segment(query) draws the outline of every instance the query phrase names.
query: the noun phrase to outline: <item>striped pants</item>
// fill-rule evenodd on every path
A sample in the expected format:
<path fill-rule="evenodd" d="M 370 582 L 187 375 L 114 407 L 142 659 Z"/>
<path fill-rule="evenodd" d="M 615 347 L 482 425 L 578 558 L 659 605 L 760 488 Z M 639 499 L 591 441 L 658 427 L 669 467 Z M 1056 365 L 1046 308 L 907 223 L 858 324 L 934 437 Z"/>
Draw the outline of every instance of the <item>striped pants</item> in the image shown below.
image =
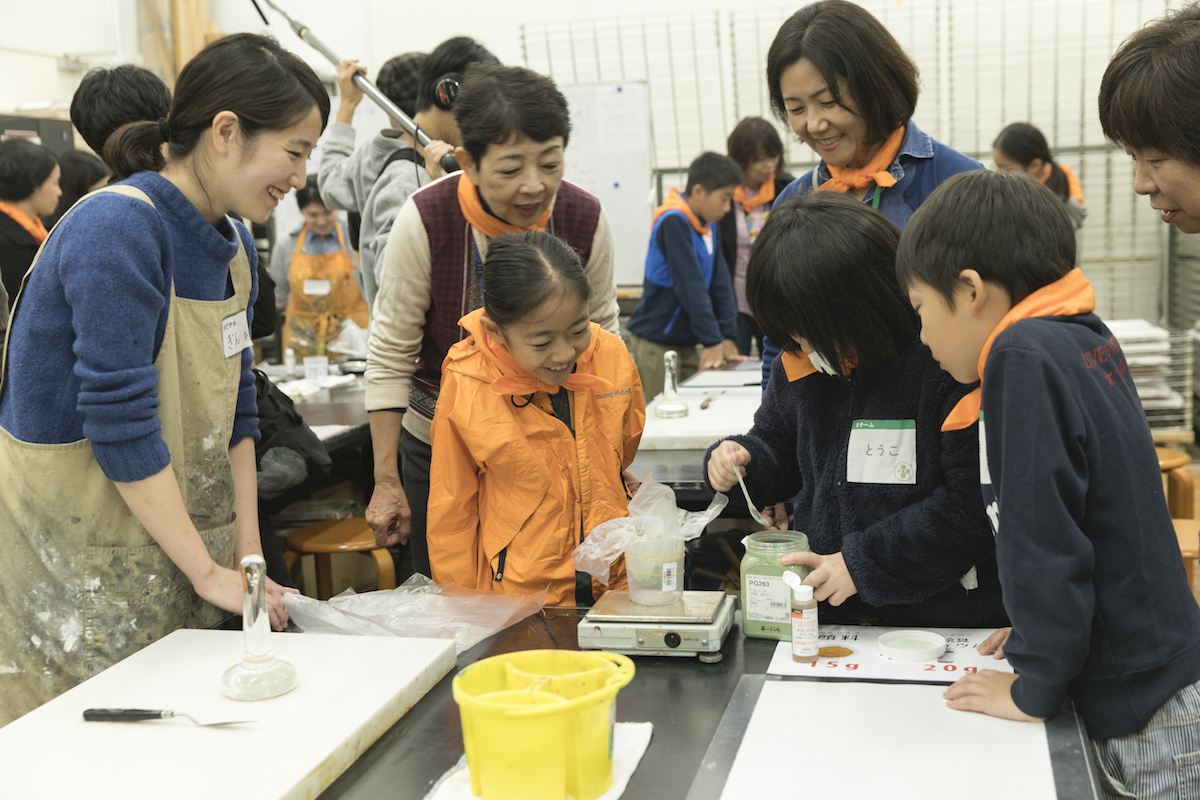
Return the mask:
<path fill-rule="evenodd" d="M 1132 735 L 1092 740 L 1103 777 L 1103 788 L 1105 799 L 1136 798 L 1143 800 L 1200 800 L 1200 681 L 1178 691 L 1156 713 L 1144 729 Z"/>

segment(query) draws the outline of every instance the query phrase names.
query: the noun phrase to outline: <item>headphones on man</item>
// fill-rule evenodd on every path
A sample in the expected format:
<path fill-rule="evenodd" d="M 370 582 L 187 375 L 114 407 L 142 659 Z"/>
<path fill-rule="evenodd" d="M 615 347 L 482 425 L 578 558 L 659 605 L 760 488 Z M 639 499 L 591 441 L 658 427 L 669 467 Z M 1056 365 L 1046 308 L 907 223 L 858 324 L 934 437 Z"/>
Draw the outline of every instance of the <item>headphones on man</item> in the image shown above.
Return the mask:
<path fill-rule="evenodd" d="M 458 95 L 463 77 L 459 72 L 450 72 L 440 77 L 435 83 L 432 97 L 434 105 L 442 110 L 451 111 Z"/>

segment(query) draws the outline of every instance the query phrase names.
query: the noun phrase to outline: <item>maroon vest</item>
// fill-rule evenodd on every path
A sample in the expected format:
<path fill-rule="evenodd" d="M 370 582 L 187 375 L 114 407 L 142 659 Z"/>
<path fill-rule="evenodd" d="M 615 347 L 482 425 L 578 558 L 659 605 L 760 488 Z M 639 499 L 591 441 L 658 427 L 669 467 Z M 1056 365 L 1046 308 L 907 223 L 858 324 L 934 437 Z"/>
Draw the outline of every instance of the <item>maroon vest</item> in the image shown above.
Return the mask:
<path fill-rule="evenodd" d="M 459 319 L 481 306 L 476 250 L 472 241 L 471 228 L 460 208 L 457 195 L 460 173 L 434 183 L 413 194 L 411 198 L 419 209 L 431 250 L 431 273 L 430 304 L 426 316 L 418 364 L 410 390 L 409 408 L 432 420 L 440 384 L 442 364 L 450 347 L 464 337 L 465 332 L 458 324 Z M 566 242 L 579 256 L 584 266 L 588 263 L 601 209 L 599 199 L 564 180 L 559 187 L 546 231 Z"/>

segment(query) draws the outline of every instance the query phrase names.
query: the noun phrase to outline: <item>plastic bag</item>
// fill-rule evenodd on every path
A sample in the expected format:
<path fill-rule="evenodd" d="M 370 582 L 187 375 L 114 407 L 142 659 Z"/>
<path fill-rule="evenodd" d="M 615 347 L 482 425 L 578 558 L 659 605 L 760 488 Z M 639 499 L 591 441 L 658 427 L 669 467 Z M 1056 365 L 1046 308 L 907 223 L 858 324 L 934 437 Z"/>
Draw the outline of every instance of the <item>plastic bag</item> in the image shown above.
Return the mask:
<path fill-rule="evenodd" d="M 357 358 L 368 358 L 368 333 L 367 329 L 359 327 L 352 319 L 345 319 L 337 335 L 326 343 L 326 351 Z"/>
<path fill-rule="evenodd" d="M 318 633 L 452 639 L 459 654 L 486 638 L 540 610 L 546 599 L 547 591 L 531 595 L 514 595 L 472 590 L 452 585 L 438 585 L 425 575 L 415 574 L 395 589 L 356 594 L 350 589 L 325 602 L 294 593 L 284 594 L 284 603 L 293 622 L 304 632 Z"/>
<path fill-rule="evenodd" d="M 671 488 L 648 477 L 641 485 L 628 506 L 630 517 L 615 518 L 596 526 L 574 552 L 574 563 L 577 570 L 589 573 L 602 583 L 607 584 L 611 565 L 635 540 L 670 539 L 686 541 L 696 538 L 702 533 L 706 525 L 718 516 L 728 503 L 728 496 L 717 492 L 707 508 L 701 512 L 692 512 L 677 508 L 675 494 Z"/>

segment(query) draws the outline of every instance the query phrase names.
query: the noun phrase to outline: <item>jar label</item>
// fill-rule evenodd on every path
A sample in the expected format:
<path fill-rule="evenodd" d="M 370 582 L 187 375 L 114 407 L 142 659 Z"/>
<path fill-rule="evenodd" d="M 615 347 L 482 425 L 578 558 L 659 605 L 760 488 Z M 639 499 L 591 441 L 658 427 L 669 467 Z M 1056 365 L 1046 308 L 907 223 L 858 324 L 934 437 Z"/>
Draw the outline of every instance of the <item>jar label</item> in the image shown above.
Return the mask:
<path fill-rule="evenodd" d="M 797 655 L 802 657 L 817 656 L 819 649 L 818 626 L 818 614 L 816 608 L 798 610 L 793 608 L 790 613 L 791 619 L 792 647 L 793 655 Z"/>
<path fill-rule="evenodd" d="M 663 564 L 662 569 L 662 591 L 667 592 L 676 591 L 677 587 L 677 580 L 676 563 L 671 563 Z"/>
<path fill-rule="evenodd" d="M 757 575 L 745 575 L 746 584 L 745 613 L 746 618 L 758 621 L 780 623 L 788 623 L 790 619 L 790 590 L 781 577 Z"/>
<path fill-rule="evenodd" d="M 853 421 L 849 441 L 847 459 L 847 481 L 853 483 L 896 484 L 916 484 L 916 429 L 915 420 L 869 420 L 861 419 Z"/>

